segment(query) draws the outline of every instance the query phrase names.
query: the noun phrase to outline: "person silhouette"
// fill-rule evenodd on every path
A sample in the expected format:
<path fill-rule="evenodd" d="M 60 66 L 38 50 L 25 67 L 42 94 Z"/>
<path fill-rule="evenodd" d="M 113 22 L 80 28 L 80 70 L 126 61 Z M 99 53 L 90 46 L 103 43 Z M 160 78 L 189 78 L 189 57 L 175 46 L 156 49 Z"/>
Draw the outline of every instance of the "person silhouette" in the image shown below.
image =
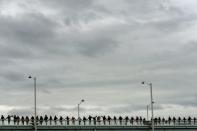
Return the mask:
<path fill-rule="evenodd" d="M 3 115 L 1 115 L 2 126 L 3 124 L 4 126 L 4 121 L 5 119 Z"/>
<path fill-rule="evenodd" d="M 29 123 L 29 117 L 27 115 L 25 118 L 26 125 L 30 124 Z"/>
<path fill-rule="evenodd" d="M 67 125 L 69 125 L 70 118 L 68 116 L 66 117 Z"/>
<path fill-rule="evenodd" d="M 89 123 L 90 126 L 91 124 L 92 116 L 89 115 L 88 117 Z"/>
<path fill-rule="evenodd" d="M 63 125 L 63 117 L 61 115 L 59 119 L 60 121 L 60 125 Z"/>
<path fill-rule="evenodd" d="M 114 124 L 117 125 L 117 119 L 115 115 L 113 119 L 114 120 Z"/>
<path fill-rule="evenodd" d="M 8 120 L 8 125 L 10 125 L 11 117 L 9 114 L 6 119 Z"/>
<path fill-rule="evenodd" d="M 86 125 L 86 121 L 87 119 L 84 115 L 83 120 L 84 125 Z"/>
<path fill-rule="evenodd" d="M 21 120 L 22 125 L 24 125 L 25 120 L 23 116 L 22 115 Z"/>
<path fill-rule="evenodd" d="M 48 116 L 46 114 L 44 117 L 45 125 L 47 125 L 48 121 Z"/>

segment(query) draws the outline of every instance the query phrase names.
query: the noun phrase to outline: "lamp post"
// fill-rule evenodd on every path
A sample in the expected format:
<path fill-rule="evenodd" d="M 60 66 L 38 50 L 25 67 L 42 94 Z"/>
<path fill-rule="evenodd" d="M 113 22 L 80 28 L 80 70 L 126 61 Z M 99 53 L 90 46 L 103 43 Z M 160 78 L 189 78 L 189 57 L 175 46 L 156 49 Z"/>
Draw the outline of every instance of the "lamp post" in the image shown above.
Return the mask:
<path fill-rule="evenodd" d="M 154 131 L 154 118 L 153 109 L 153 105 L 154 101 L 153 101 L 152 88 L 152 83 L 150 82 L 151 83 L 147 83 L 144 81 L 141 83 L 144 84 L 149 85 L 150 89 L 151 105 L 151 111 L 152 117 L 151 121 L 152 127 L 152 131 Z"/>
<path fill-rule="evenodd" d="M 79 120 L 80 114 L 79 115 L 80 108 L 80 104 L 84 102 L 86 100 L 82 99 L 78 104 L 78 118 Z"/>
<path fill-rule="evenodd" d="M 37 131 L 37 122 L 36 118 L 37 114 L 36 109 L 36 77 L 33 77 L 31 75 L 27 78 L 32 79 L 33 78 L 34 82 L 34 125 L 35 131 Z"/>

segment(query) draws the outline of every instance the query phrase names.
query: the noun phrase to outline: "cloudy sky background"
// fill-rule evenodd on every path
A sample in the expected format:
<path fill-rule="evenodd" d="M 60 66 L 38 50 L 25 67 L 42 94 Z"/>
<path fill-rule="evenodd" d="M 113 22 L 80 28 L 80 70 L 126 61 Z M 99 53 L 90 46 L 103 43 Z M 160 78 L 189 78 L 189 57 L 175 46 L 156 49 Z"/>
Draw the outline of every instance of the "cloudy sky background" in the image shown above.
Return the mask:
<path fill-rule="evenodd" d="M 0 98 L 0 110 L 1 114 L 6 114 L 31 115 L 33 112 L 33 80 L 27 78 L 30 74 L 37 77 L 37 90 L 38 110 L 39 114 L 62 115 L 77 115 L 77 104 L 82 98 L 86 100 L 81 106 L 81 115 L 125 115 L 134 116 L 139 115 L 146 116 L 146 107 L 150 102 L 150 92 L 148 86 L 144 86 L 139 83 L 144 80 L 149 81 L 153 83 L 153 92 L 155 104 L 155 116 L 162 116 L 177 115 L 186 116 L 190 115 L 194 116 L 197 115 L 197 67 L 197 40 L 196 36 L 197 32 L 197 0 L 101 0 L 4 0 L 0 0 L 0 89 L 1 93 Z"/>

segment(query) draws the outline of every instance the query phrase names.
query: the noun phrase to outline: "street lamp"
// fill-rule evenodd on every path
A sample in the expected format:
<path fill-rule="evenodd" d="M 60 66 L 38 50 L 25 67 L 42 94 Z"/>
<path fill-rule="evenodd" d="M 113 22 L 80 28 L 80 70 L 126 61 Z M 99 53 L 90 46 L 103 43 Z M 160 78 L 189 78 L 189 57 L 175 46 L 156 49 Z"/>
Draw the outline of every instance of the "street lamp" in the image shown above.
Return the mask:
<path fill-rule="evenodd" d="M 153 105 L 154 101 L 153 101 L 152 88 L 152 83 L 150 82 L 148 83 L 144 81 L 141 83 L 144 84 L 145 86 L 145 84 L 150 86 L 150 91 L 151 103 L 151 107 L 152 117 L 151 121 L 152 127 L 152 131 L 154 131 L 154 118 L 153 109 Z"/>
<path fill-rule="evenodd" d="M 37 131 L 37 124 L 36 115 L 37 117 L 36 108 L 36 77 L 33 77 L 31 75 L 27 78 L 32 79 L 33 78 L 34 82 L 34 125 L 35 131 Z"/>
<path fill-rule="evenodd" d="M 83 99 L 78 103 L 78 120 L 80 116 L 79 111 L 80 111 L 79 108 L 80 104 L 86 101 Z"/>

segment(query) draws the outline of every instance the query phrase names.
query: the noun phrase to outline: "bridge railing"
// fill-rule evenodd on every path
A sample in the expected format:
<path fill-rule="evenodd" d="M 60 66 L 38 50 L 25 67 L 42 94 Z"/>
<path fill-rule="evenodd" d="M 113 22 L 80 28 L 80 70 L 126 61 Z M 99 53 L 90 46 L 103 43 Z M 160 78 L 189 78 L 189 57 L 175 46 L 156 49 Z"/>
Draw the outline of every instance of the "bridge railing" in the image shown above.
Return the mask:
<path fill-rule="evenodd" d="M 90 120 L 92 121 L 86 120 L 87 121 L 79 120 L 67 120 L 63 119 L 65 120 L 37 120 L 37 125 L 42 126 L 149 126 L 151 125 L 151 121 L 145 121 L 137 120 L 139 121 L 133 120 L 113 120 L 113 119 L 109 121 L 107 120 L 103 121 L 103 120 L 98 121 L 96 120 Z M 166 120 L 164 121 L 154 121 L 155 126 L 197 126 L 197 121 L 195 120 L 187 121 L 189 120 L 174 120 L 176 121 L 171 120 L 171 121 Z M 13 126 L 11 125 L 18 126 L 25 126 L 34 125 L 34 121 L 30 120 L 31 121 L 17 120 L 2 120 L 4 121 L 0 121 L 0 126 Z"/>

